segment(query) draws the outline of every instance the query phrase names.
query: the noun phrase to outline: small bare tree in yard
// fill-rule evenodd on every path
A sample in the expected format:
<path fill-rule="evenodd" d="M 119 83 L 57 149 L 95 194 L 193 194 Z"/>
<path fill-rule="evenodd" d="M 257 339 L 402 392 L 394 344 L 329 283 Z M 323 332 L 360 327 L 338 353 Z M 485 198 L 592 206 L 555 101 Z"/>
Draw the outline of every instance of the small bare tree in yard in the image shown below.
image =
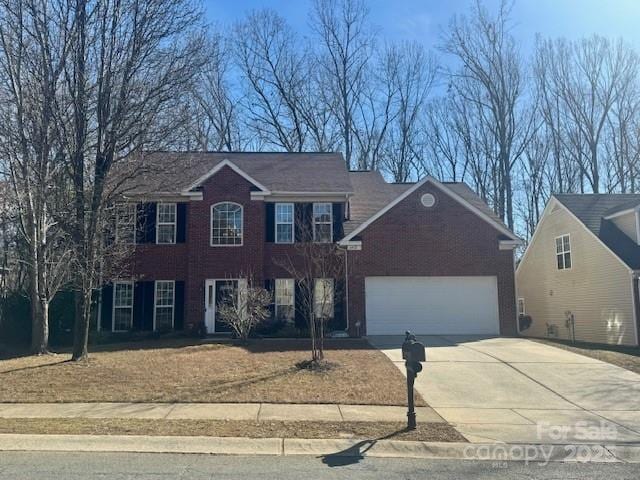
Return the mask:
<path fill-rule="evenodd" d="M 271 293 L 263 287 L 256 285 L 253 277 L 248 277 L 246 288 L 238 289 L 237 293 L 221 301 L 218 307 L 218 313 L 221 322 L 229 326 L 237 337 L 244 342 L 247 341 L 252 331 L 262 322 L 269 317 L 270 313 L 269 306 L 273 301 Z"/>
<path fill-rule="evenodd" d="M 296 307 L 307 321 L 311 343 L 311 366 L 319 366 L 324 360 L 324 339 L 326 327 L 333 314 L 335 306 L 334 302 L 339 286 L 337 280 L 342 279 L 344 274 L 344 254 L 335 243 L 316 243 L 310 240 L 314 237 L 312 232 L 302 236 L 310 241 L 297 242 L 292 253 L 276 259 L 276 264 L 297 282 L 298 288 L 296 292 Z M 318 231 L 315 236 L 318 240 Z"/>

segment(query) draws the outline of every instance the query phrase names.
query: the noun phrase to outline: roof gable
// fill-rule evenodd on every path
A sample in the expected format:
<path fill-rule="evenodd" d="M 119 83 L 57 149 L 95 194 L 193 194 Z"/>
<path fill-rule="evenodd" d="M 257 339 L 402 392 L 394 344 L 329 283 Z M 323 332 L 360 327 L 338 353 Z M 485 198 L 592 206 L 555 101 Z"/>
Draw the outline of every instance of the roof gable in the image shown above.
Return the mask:
<path fill-rule="evenodd" d="M 378 219 L 428 182 L 480 217 L 509 239 L 519 243 L 522 241 L 502 223 L 487 212 L 489 209 L 483 201 L 468 187 L 455 189 L 450 187 L 452 184 L 444 184 L 429 176 L 427 176 L 420 181 L 404 188 L 402 192 L 398 193 L 385 205 L 354 229 L 340 241 L 343 243 L 347 243 Z"/>
<path fill-rule="evenodd" d="M 266 193 L 270 193 L 268 188 L 253 178 L 229 160 L 225 159 L 210 170 L 210 171 L 203 175 L 190 185 L 184 189 L 183 193 L 187 193 L 202 185 L 205 182 L 225 167 L 229 167 L 236 173 L 252 184 L 261 191 Z"/>

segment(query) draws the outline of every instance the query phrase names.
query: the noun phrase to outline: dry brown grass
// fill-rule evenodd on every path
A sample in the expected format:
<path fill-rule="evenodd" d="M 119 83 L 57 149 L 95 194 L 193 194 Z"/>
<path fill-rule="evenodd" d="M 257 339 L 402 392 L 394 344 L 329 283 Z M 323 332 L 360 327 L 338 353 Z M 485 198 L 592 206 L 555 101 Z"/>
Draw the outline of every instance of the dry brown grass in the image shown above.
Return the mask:
<path fill-rule="evenodd" d="M 536 341 L 560 348 L 603 361 L 626 369 L 640 374 L 640 347 L 609 345 L 585 343 L 570 344 L 564 341 L 543 339 L 534 339 Z"/>
<path fill-rule="evenodd" d="M 70 363 L 67 352 L 43 356 L 27 356 L 0 361 L 0 402 L 262 402 L 285 403 L 324 403 L 402 405 L 406 403 L 405 380 L 400 371 L 380 352 L 363 340 L 347 339 L 327 341 L 325 356 L 335 367 L 321 373 L 297 368 L 296 364 L 309 358 L 308 342 L 304 340 L 255 340 L 244 346 L 220 342 L 202 342 L 190 339 L 169 339 L 105 346 L 93 350 L 87 363 Z M 426 405 L 419 396 L 416 404 Z"/>
<path fill-rule="evenodd" d="M 376 439 L 385 438 L 396 440 L 414 440 L 440 442 L 463 442 L 467 441 L 450 425 L 441 423 L 420 423 L 415 431 L 407 431 L 404 424 L 398 423 L 366 422 L 268 422 L 197 420 L 154 420 L 132 419 L 0 419 L 0 433 L 29 434 L 83 434 L 106 435 L 146 435 L 181 436 L 215 436 L 219 437 L 234 436 L 257 438 L 354 438 Z"/>

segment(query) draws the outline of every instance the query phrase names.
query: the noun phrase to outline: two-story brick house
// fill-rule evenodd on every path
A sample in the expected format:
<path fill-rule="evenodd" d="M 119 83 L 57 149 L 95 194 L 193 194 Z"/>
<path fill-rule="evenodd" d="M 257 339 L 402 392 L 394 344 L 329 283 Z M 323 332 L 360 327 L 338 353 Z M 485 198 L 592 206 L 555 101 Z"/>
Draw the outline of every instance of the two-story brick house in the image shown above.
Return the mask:
<path fill-rule="evenodd" d="M 119 221 L 119 236 L 137 242 L 129 276 L 106 285 L 102 290 L 99 327 L 109 331 L 186 329 L 204 322 L 210 334 L 226 331 L 215 315 L 220 300 L 243 289 L 249 277 L 268 286 L 274 293 L 273 315 L 284 321 L 297 321 L 297 283 L 276 259 L 295 251 L 296 242 L 337 243 L 344 258 L 343 278 L 316 279 L 316 288 L 333 293 L 331 329 L 346 330 L 350 335 L 401 334 L 408 328 L 420 334 L 515 334 L 516 313 L 513 249 L 520 241 L 464 183 L 442 183 L 428 177 L 415 184 L 389 184 L 376 172 L 349 172 L 340 153 L 187 153 L 153 152 L 142 156 L 149 172 L 127 187 L 122 208 L 131 220 L 129 229 Z"/>

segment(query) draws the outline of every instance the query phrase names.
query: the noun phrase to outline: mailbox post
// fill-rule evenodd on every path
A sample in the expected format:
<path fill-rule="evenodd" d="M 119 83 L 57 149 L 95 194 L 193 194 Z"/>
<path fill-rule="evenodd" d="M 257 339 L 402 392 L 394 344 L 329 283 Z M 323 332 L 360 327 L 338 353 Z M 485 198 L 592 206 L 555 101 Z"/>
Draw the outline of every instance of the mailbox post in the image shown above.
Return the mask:
<path fill-rule="evenodd" d="M 407 381 L 408 407 L 407 417 L 408 421 L 407 425 L 408 429 L 412 430 L 416 428 L 416 417 L 414 401 L 414 382 L 417 375 L 422 369 L 422 362 L 426 361 L 425 348 L 423 344 L 416 341 L 416 337 L 408 331 L 405 334 L 406 336 L 402 346 L 402 355 L 405 362 Z"/>

